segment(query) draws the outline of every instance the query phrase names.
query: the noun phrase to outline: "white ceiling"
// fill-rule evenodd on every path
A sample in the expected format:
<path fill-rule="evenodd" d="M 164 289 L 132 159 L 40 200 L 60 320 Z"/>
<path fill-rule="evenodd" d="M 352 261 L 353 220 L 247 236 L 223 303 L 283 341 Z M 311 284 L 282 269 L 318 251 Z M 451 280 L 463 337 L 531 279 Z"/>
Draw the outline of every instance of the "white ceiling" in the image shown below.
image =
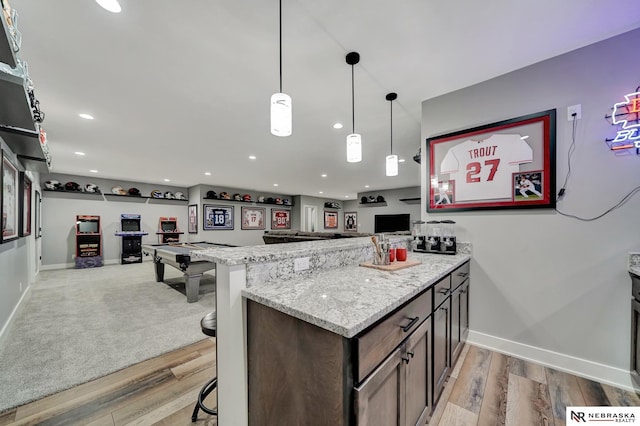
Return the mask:
<path fill-rule="evenodd" d="M 121 0 L 123 13 L 110 14 L 91 0 L 10 0 L 19 15 L 19 28 L 23 35 L 21 57 L 26 60 L 46 117 L 44 124 L 53 157 L 52 172 L 91 176 L 90 169 L 98 169 L 97 177 L 162 184 L 167 177 L 174 186 L 204 184 L 294 195 L 298 194 L 338 199 L 353 198 L 361 191 L 419 186 L 419 167 L 412 159 L 421 141 L 421 101 L 456 90 L 621 33 L 640 26 L 640 1 L 636 0 L 283 0 L 283 91 L 293 98 L 293 135 L 282 139 L 269 133 L 269 99 L 279 88 L 278 51 L 278 1 L 150 0 Z M 345 138 L 351 131 L 351 67 L 345 63 L 345 54 L 354 50 L 361 54 L 361 63 L 355 66 L 355 128 L 363 137 L 363 162 L 346 163 Z M 399 93 L 393 108 L 394 151 L 404 160 L 398 177 L 385 177 L 384 158 L 390 148 L 390 107 L 384 96 L 391 91 Z M 92 122 L 77 117 L 82 111 L 96 116 Z M 339 131 L 331 127 L 336 120 L 346 125 Z M 75 156 L 74 151 L 86 152 L 84 157 Z"/>

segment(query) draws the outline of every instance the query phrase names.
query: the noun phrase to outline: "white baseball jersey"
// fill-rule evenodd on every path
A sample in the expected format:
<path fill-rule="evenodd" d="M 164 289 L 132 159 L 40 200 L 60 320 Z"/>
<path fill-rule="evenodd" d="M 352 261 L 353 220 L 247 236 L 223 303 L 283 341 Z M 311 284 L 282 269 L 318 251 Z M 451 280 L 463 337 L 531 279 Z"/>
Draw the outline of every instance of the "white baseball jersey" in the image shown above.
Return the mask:
<path fill-rule="evenodd" d="M 513 187 L 512 174 L 519 172 L 519 164 L 533 162 L 533 153 L 531 147 L 518 134 L 496 134 L 484 140 L 468 140 L 449 149 L 440 167 L 440 174 L 449 174 L 449 178 L 455 180 L 455 202 L 461 201 L 512 198 Z"/>
<path fill-rule="evenodd" d="M 525 178 L 522 182 L 521 180 L 520 187 L 521 189 L 526 191 L 529 190 L 535 190 L 535 186 L 534 185 L 530 180 L 526 179 Z"/>

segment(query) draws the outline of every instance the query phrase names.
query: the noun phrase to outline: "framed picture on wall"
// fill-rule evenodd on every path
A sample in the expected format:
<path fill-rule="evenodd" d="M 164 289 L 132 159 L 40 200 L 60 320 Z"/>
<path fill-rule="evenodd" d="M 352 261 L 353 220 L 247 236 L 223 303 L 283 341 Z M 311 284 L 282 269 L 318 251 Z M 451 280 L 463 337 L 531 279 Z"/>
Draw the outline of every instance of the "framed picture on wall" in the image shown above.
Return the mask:
<path fill-rule="evenodd" d="M 351 232 L 356 232 L 357 230 L 357 212 L 345 212 L 344 215 L 344 231 Z"/>
<path fill-rule="evenodd" d="M 450 133 L 427 139 L 427 179 L 425 183 L 428 212 L 441 212 L 486 209 L 531 208 L 555 208 L 555 160 L 556 110 L 554 109 Z"/>
<path fill-rule="evenodd" d="M 32 197 L 32 183 L 25 173 L 21 171 L 20 176 L 20 183 L 19 188 L 21 188 L 20 197 L 20 208 L 21 212 L 20 217 L 20 236 L 27 236 L 31 235 L 32 223 L 31 225 Z"/>
<path fill-rule="evenodd" d="M 291 229 L 290 210 L 276 209 L 271 209 L 271 229 Z"/>
<path fill-rule="evenodd" d="M 19 176 L 17 167 L 7 158 L 4 152 L 2 154 L 1 181 L 2 193 L 2 202 L 0 211 L 2 220 L 2 234 L 0 242 L 5 242 L 10 241 L 19 237 L 19 183 Z"/>
<path fill-rule="evenodd" d="M 203 207 L 203 230 L 234 230 L 234 207 L 232 206 L 209 205 L 205 204 Z"/>
<path fill-rule="evenodd" d="M 241 222 L 241 230 L 265 230 L 265 221 L 266 209 L 261 207 L 242 207 L 241 210 L 242 221 Z"/>
<path fill-rule="evenodd" d="M 193 234 L 198 232 L 197 225 L 198 220 L 197 209 L 198 206 L 196 204 L 192 205 L 188 205 L 188 233 Z"/>
<path fill-rule="evenodd" d="M 324 211 L 324 228 L 327 229 L 334 229 L 338 228 L 338 214 L 337 212 L 329 211 Z"/>
<path fill-rule="evenodd" d="M 35 191 L 34 206 L 34 215 L 35 237 L 36 239 L 42 237 L 41 214 L 41 193 L 37 190 Z"/>

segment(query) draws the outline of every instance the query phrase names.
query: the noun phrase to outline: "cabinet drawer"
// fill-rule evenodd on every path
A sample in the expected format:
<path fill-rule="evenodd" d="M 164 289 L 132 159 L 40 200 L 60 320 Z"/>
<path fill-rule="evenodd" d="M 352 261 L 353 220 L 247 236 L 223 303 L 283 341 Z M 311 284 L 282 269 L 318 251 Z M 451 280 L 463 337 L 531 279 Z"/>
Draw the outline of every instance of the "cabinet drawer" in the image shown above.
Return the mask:
<path fill-rule="evenodd" d="M 468 278 L 470 273 L 470 262 L 467 262 L 452 272 L 451 275 L 452 282 L 451 288 L 454 289 L 464 282 L 464 280 Z"/>
<path fill-rule="evenodd" d="M 450 295 L 452 287 L 451 284 L 451 276 L 447 276 L 433 286 L 434 296 L 434 307 L 436 308 Z"/>
<path fill-rule="evenodd" d="M 381 363 L 392 351 L 396 347 L 418 327 L 432 312 L 432 303 L 431 290 L 430 288 L 401 307 L 379 323 L 355 338 L 357 362 L 358 367 L 355 376 L 355 382 L 359 383 Z"/>
<path fill-rule="evenodd" d="M 640 300 L 640 277 L 637 276 L 633 274 L 629 274 L 631 275 L 632 283 L 632 295 L 636 300 Z"/>

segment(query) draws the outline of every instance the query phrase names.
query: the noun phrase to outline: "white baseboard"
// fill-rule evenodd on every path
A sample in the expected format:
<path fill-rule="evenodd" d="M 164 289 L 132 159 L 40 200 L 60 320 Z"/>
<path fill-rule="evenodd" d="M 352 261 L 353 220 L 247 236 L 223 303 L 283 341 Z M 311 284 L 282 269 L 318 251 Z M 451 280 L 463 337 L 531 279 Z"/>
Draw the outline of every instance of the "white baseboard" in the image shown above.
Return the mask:
<path fill-rule="evenodd" d="M 26 287 L 26 288 L 18 302 L 14 308 L 6 322 L 0 331 L 0 346 L 2 346 L 7 336 L 11 326 L 13 322 L 18 315 L 24 305 L 26 301 L 30 296 L 31 285 Z"/>
<path fill-rule="evenodd" d="M 634 382 L 630 371 L 556 352 L 473 331 L 470 331 L 467 342 L 473 345 L 489 349 L 503 354 L 510 355 L 575 375 L 635 392 L 640 392 L 640 386 Z"/>

